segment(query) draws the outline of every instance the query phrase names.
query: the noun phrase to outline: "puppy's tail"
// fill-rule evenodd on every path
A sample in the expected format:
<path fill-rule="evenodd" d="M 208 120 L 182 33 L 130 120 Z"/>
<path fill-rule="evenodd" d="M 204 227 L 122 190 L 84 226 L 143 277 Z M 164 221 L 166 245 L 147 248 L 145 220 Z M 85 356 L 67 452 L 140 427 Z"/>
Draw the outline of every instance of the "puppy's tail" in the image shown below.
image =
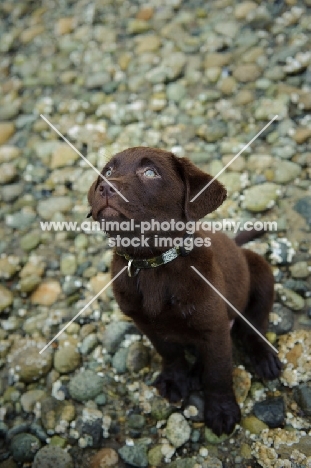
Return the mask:
<path fill-rule="evenodd" d="M 253 240 L 257 238 L 262 236 L 265 232 L 265 230 L 264 229 L 258 230 L 253 229 L 249 231 L 240 231 L 237 235 L 234 240 L 237 245 L 240 246 L 244 245 L 244 244 Z"/>

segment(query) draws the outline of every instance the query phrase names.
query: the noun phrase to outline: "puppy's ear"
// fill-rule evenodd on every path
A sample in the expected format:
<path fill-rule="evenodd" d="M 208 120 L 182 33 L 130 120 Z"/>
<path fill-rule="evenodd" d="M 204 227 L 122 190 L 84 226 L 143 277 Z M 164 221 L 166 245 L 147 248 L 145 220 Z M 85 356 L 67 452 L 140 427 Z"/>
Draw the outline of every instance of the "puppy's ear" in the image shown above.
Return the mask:
<path fill-rule="evenodd" d="M 176 158 L 176 161 L 179 167 L 179 170 L 185 185 L 185 199 L 184 206 L 186 218 L 189 220 L 199 220 L 207 214 L 215 210 L 223 203 L 227 196 L 227 192 L 224 186 L 215 179 L 192 203 L 191 201 L 213 178 L 212 176 L 204 172 L 198 168 L 187 158 Z"/>

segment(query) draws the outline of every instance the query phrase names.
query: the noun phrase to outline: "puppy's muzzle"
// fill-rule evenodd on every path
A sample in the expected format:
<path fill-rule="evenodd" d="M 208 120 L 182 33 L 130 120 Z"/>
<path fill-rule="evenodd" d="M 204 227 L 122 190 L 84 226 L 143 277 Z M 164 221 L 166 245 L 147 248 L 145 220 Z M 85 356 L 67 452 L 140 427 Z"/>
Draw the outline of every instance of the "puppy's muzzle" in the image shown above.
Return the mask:
<path fill-rule="evenodd" d="M 99 191 L 102 197 L 107 199 L 116 194 L 116 190 L 120 191 L 119 190 L 119 187 L 117 186 L 115 181 L 111 182 L 111 184 L 110 184 L 104 180 L 102 180 L 99 185 L 98 187 L 98 191 Z"/>

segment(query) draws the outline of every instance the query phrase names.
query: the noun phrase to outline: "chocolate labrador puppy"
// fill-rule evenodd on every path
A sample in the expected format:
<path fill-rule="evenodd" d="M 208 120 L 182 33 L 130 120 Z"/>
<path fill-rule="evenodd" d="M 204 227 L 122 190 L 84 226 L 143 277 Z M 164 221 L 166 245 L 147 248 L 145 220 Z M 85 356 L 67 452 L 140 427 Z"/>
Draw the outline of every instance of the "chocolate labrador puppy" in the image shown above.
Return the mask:
<path fill-rule="evenodd" d="M 179 158 L 170 152 L 146 147 L 134 147 L 118 153 L 107 163 L 102 172 L 107 181 L 99 177 L 90 188 L 88 196 L 93 219 L 106 224 L 104 228 L 116 246 L 111 267 L 114 278 L 125 266 L 129 267 L 113 283 L 114 294 L 123 313 L 132 318 L 140 330 L 150 339 L 163 361 L 162 371 L 154 383 L 161 395 L 174 402 L 186 397 L 191 390 L 199 385 L 203 386 L 205 406 L 204 415 L 206 424 L 218 435 L 222 433 L 230 434 L 240 419 L 240 409 L 236 401 L 232 385 L 232 351 L 230 331 L 232 321 L 258 375 L 264 379 L 275 379 L 280 375 L 281 364 L 274 352 L 253 329 L 239 317 L 217 292 L 219 292 L 263 334 L 267 331 L 269 313 L 273 304 L 274 282 L 268 263 L 254 252 L 238 247 L 241 239 L 235 242 L 222 233 L 213 234 L 200 229 L 192 233 L 182 227 L 189 221 L 197 221 L 220 206 L 226 198 L 226 190 L 216 179 L 191 203 L 192 198 L 211 181 L 212 177 L 199 169 L 187 158 Z M 184 352 L 187 345 L 193 345 L 197 351 L 197 362 L 190 368 Z M 133 230 L 123 231 L 117 223 L 132 221 Z M 217 291 L 200 277 L 198 271 L 212 284 Z M 160 238 L 172 241 L 163 245 L 158 242 Z M 143 225 L 145 238 L 141 238 Z M 125 243 L 116 242 L 126 239 Z"/>

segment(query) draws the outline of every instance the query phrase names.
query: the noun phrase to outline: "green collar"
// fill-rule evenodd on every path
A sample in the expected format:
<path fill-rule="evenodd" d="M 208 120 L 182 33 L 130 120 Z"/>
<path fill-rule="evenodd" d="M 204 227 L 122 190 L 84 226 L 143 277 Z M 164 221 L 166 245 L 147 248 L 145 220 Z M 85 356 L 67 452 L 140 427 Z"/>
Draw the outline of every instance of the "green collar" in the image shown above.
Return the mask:
<path fill-rule="evenodd" d="M 193 249 L 193 243 L 191 247 L 179 246 L 175 248 L 172 248 L 158 256 L 146 259 L 135 259 L 131 258 L 128 254 L 122 252 L 116 251 L 116 254 L 125 258 L 128 262 L 128 276 L 132 277 L 137 275 L 141 269 L 145 269 L 154 268 L 168 263 L 175 259 L 179 256 L 185 256 L 189 254 Z M 193 234 L 191 234 L 186 236 L 187 239 L 193 239 Z"/>

